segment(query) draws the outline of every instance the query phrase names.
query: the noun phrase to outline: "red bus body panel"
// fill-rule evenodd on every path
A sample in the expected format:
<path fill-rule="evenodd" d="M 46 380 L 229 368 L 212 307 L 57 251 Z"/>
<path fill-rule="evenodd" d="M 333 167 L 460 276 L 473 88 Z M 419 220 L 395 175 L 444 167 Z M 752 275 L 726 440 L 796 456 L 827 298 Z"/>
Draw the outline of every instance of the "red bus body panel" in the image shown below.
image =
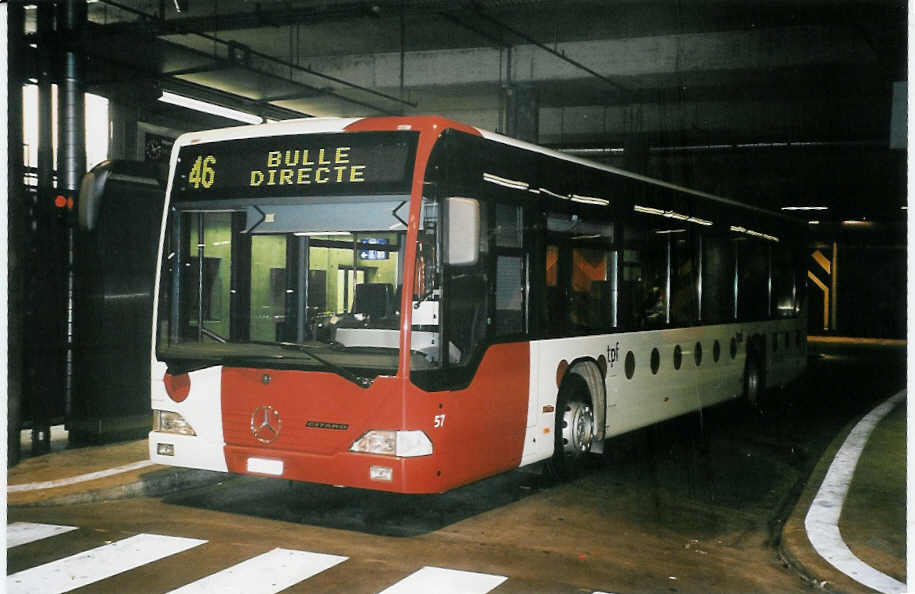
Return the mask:
<path fill-rule="evenodd" d="M 226 459 L 229 472 L 246 474 L 249 457 L 284 461 L 282 478 L 296 480 L 409 493 L 442 492 L 519 466 L 523 447 L 529 395 L 529 347 L 527 343 L 493 345 L 487 351 L 471 384 L 462 390 L 427 393 L 398 378 L 380 377 L 368 388 L 362 388 L 332 373 L 287 370 L 224 368 L 222 380 L 222 409 Z M 422 430 L 433 443 L 433 455 L 407 458 L 351 452 L 348 447 L 366 431 L 373 430 Z M 253 413 L 265 404 L 278 412 L 282 425 L 277 439 L 266 445 L 256 439 L 251 427 Z M 373 464 L 393 468 L 392 481 L 370 480 L 369 469 Z"/>

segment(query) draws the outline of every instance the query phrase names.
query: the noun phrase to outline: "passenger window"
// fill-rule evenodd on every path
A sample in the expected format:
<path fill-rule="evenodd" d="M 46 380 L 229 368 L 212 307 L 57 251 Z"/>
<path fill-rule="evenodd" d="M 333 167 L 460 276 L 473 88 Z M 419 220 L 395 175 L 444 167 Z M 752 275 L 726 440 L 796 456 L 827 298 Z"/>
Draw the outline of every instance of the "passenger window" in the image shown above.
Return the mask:
<path fill-rule="evenodd" d="M 608 330 L 610 326 L 610 309 L 612 294 L 610 282 L 608 278 L 608 250 L 588 247 L 572 249 L 572 302 L 570 308 L 570 320 L 573 326 L 587 330 Z"/>
<path fill-rule="evenodd" d="M 499 336 L 517 335 L 525 332 L 525 302 L 526 298 L 525 283 L 526 274 L 523 248 L 524 210 L 519 206 L 508 203 L 496 203 L 495 208 L 495 227 L 492 232 L 496 248 L 494 335 Z"/>
<path fill-rule="evenodd" d="M 668 234 L 663 229 L 630 227 L 624 236 L 625 246 L 623 257 L 623 290 L 626 306 L 626 327 L 630 329 L 647 329 L 665 327 L 667 318 L 667 292 Z"/>
<path fill-rule="evenodd" d="M 610 330 L 615 324 L 615 266 L 611 266 L 613 227 L 608 221 L 573 213 L 547 213 L 547 230 L 550 236 L 550 242 L 546 247 L 545 261 L 546 307 L 545 328 L 549 336 L 571 335 Z"/>
<path fill-rule="evenodd" d="M 523 332 L 524 294 L 524 288 L 523 281 L 524 277 L 523 262 L 522 257 L 498 255 L 497 259 L 495 303 L 495 335 L 515 335 Z"/>
<path fill-rule="evenodd" d="M 732 244 L 728 239 L 721 237 L 703 237 L 702 242 L 702 321 L 708 323 L 721 323 L 732 318 L 732 298 L 734 273 L 733 266 Z"/>
<path fill-rule="evenodd" d="M 760 320 L 769 318 L 769 244 L 762 241 L 753 239 L 736 239 L 738 259 L 738 319 L 743 320 Z"/>
<path fill-rule="evenodd" d="M 781 246 L 772 248 L 772 285 L 773 309 L 774 317 L 779 318 L 793 317 L 795 313 L 796 289 L 795 291 L 794 260 L 793 255 L 788 248 Z"/>
<path fill-rule="evenodd" d="M 697 295 L 697 278 L 694 254 L 690 240 L 690 234 L 688 229 L 677 229 L 675 233 L 669 234 L 671 256 L 670 321 L 672 325 L 687 325 L 694 324 L 698 318 Z"/>

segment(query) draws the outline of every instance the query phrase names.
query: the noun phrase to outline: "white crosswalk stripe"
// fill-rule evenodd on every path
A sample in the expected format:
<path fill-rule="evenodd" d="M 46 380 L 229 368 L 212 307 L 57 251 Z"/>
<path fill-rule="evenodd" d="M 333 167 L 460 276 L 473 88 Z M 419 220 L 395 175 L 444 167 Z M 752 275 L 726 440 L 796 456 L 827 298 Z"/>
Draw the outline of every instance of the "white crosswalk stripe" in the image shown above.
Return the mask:
<path fill-rule="evenodd" d="M 6 540 L 6 545 L 7 549 L 47 538 L 77 529 L 78 527 L 24 522 L 17 522 L 7 526 Z"/>
<path fill-rule="evenodd" d="M 11 594 L 39 592 L 43 594 L 67 592 L 205 544 L 207 540 L 151 534 L 139 534 L 55 561 L 18 572 L 7 577 L 6 590 Z M 170 594 L 204 594 L 215 593 L 274 594 L 297 584 L 346 561 L 350 557 L 306 551 L 276 548 L 173 590 Z M 425 594 L 430 591 L 439 594 L 483 594 L 491 591 L 509 579 L 505 576 L 426 566 L 383 590 L 378 594 Z M 72 526 L 17 522 L 7 526 L 7 549 L 78 529 Z"/>
<path fill-rule="evenodd" d="M 248 594 L 273 594 L 307 579 L 348 559 L 348 557 L 302 551 L 277 548 L 172 591 L 172 593 L 189 594 L 227 594 L 231 593 Z"/>
<path fill-rule="evenodd" d="M 67 592 L 203 544 L 204 540 L 149 534 L 140 534 L 62 559 L 18 572 L 7 577 L 6 586 L 8 594 L 40 592 L 44 594 Z"/>
<path fill-rule="evenodd" d="M 380 594 L 424 594 L 432 591 L 438 594 L 482 594 L 490 591 L 498 586 L 508 578 L 504 576 L 478 573 L 434 567 L 425 567 L 384 590 Z"/>

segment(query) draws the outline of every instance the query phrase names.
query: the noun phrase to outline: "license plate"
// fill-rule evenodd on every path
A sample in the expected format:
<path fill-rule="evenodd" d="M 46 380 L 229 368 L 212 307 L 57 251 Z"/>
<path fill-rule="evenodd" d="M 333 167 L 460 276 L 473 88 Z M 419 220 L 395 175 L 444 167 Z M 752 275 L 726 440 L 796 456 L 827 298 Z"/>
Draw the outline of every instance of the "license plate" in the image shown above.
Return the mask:
<path fill-rule="evenodd" d="M 247 471 L 252 473 L 265 474 L 277 476 L 282 476 L 284 465 L 282 460 L 277 460 L 258 458 L 249 458 L 247 461 Z"/>

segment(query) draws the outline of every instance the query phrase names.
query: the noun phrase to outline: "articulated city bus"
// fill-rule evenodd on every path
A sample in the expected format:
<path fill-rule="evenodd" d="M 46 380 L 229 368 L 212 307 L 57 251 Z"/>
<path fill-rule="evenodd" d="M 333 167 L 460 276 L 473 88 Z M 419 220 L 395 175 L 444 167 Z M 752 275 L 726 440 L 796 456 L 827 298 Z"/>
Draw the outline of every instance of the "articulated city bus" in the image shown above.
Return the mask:
<path fill-rule="evenodd" d="M 801 226 L 779 214 L 584 160 L 437 117 L 384 117 L 359 119 L 309 119 L 186 134 L 174 144 L 162 231 L 151 379 L 154 426 L 149 436 L 150 457 L 156 463 L 406 493 L 440 492 L 541 460 L 564 475 L 614 436 L 740 396 L 755 404 L 766 387 L 784 384 L 802 373 L 806 362 L 805 257 Z"/>

